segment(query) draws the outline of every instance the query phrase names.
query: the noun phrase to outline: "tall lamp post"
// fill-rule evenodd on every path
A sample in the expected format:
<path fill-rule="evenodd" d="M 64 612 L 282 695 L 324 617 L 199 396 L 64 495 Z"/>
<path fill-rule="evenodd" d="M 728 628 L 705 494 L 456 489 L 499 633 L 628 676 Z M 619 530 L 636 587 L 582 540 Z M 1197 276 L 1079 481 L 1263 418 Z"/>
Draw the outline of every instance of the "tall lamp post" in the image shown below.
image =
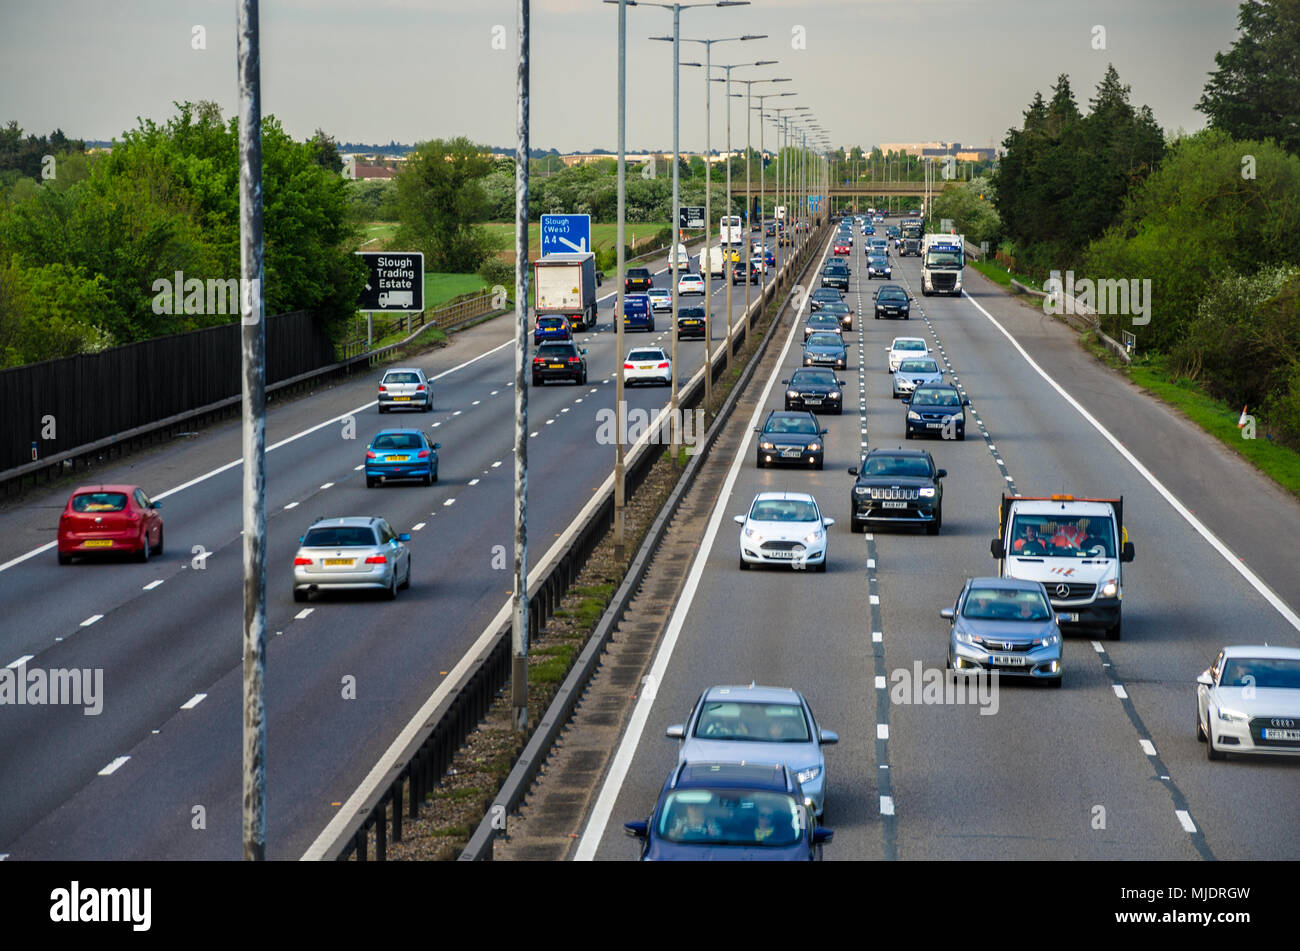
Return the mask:
<path fill-rule="evenodd" d="M 759 101 L 758 111 L 760 116 L 760 213 L 759 217 L 764 244 L 766 254 L 765 190 L 766 168 L 764 163 L 765 149 L 764 103 L 766 99 L 794 96 L 794 92 L 782 92 L 780 93 L 770 93 L 752 97 Z M 766 292 L 766 264 L 761 274 L 760 295 L 760 300 L 764 300 Z M 774 215 L 774 238 L 777 245 L 774 256 L 774 262 L 778 262 L 780 255 L 779 237 Z"/>
<path fill-rule="evenodd" d="M 756 84 L 790 82 L 790 78 L 775 78 L 771 79 L 735 80 L 739 84 L 745 84 L 747 93 L 742 97 L 739 93 L 730 94 L 735 98 L 745 98 L 747 125 L 746 133 L 746 212 L 745 221 L 748 229 L 753 207 L 751 187 L 750 164 L 752 152 L 751 132 L 752 128 L 752 86 Z M 759 231 L 762 242 L 762 247 L 760 275 L 765 277 L 766 269 L 766 236 L 760 199 L 760 212 L 758 216 Z M 745 311 L 748 320 L 750 305 L 750 284 L 747 280 L 745 287 Z"/>

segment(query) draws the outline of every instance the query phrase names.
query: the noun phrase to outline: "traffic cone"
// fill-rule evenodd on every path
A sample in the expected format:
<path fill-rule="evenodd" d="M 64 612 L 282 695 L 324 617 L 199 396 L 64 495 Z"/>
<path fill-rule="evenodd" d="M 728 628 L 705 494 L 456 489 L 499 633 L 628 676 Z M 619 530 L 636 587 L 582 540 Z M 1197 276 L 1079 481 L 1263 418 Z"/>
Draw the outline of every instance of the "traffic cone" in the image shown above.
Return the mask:
<path fill-rule="evenodd" d="M 1237 425 L 1239 429 L 1243 428 L 1247 425 L 1248 419 L 1246 411 L 1248 407 L 1244 406 Z"/>

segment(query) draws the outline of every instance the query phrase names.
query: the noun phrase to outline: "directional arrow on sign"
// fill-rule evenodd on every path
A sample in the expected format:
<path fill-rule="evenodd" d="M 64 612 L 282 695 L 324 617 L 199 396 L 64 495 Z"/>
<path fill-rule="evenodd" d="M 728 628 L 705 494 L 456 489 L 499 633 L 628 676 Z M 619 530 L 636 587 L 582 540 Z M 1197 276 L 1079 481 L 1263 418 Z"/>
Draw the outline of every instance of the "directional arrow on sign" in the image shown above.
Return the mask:
<path fill-rule="evenodd" d="M 587 251 L 585 238 L 580 239 L 580 241 L 577 245 L 563 237 L 557 237 L 556 239 L 559 243 L 564 245 L 576 252 L 585 252 Z"/>

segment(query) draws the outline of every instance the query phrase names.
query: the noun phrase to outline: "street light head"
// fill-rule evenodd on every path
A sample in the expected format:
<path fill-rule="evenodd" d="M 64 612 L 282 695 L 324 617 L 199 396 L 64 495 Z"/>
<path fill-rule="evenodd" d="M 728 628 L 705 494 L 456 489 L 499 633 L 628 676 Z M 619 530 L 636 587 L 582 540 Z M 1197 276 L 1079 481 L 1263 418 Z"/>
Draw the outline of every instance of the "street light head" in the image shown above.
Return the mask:
<path fill-rule="evenodd" d="M 749 65 L 756 66 L 760 66 L 777 64 L 780 61 L 770 60 L 760 60 L 762 61 L 757 61 Z"/>
<path fill-rule="evenodd" d="M 663 41 L 672 42 L 674 37 L 668 36 L 653 36 L 648 39 L 655 41 Z"/>
<path fill-rule="evenodd" d="M 739 38 L 743 41 L 755 40 L 760 39 L 764 39 L 768 38 L 768 34 L 762 34 L 760 35 L 744 35 Z"/>
<path fill-rule="evenodd" d="M 746 5 L 750 5 L 750 0 L 719 0 L 715 5 L 719 7 L 724 7 Z"/>

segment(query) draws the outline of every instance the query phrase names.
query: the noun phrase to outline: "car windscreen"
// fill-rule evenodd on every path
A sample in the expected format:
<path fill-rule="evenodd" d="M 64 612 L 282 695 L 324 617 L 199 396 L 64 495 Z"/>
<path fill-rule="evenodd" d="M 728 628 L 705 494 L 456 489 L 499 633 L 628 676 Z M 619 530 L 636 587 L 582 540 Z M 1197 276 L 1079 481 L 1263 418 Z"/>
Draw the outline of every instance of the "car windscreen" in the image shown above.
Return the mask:
<path fill-rule="evenodd" d="M 123 511 L 127 504 L 127 497 L 124 493 L 114 492 L 94 492 L 76 495 L 72 501 L 72 507 L 75 512 L 84 513 L 114 512 Z"/>
<path fill-rule="evenodd" d="M 903 360 L 898 367 L 899 372 L 908 373 L 926 373 L 933 374 L 938 373 L 937 363 L 933 360 Z"/>
<path fill-rule="evenodd" d="M 874 476 L 897 477 L 928 477 L 932 474 L 929 462 L 924 458 L 916 456 L 899 456 L 877 455 L 869 458 L 862 467 L 862 475 L 870 477 Z"/>
<path fill-rule="evenodd" d="M 791 381 L 791 385 L 818 385 L 837 386 L 837 379 L 831 370 L 816 369 L 818 370 L 800 370 L 795 373 Z"/>
<path fill-rule="evenodd" d="M 842 339 L 838 334 L 822 333 L 813 333 L 808 339 L 807 346 L 812 347 L 843 348 L 843 343 Z"/>
<path fill-rule="evenodd" d="M 309 548 L 364 547 L 377 545 L 374 530 L 363 526 L 336 526 L 310 529 L 303 540 L 303 546 Z"/>
<path fill-rule="evenodd" d="M 1109 518 L 1078 516 L 1054 513 L 1047 515 L 1018 514 L 1013 520 L 1011 549 L 1013 553 L 1025 552 L 1056 557 L 1099 558 L 1114 558 L 1116 549 L 1112 522 Z"/>
<path fill-rule="evenodd" d="M 727 789 L 686 789 L 671 791 L 666 798 L 656 828 L 657 835 L 670 842 L 708 846 L 787 847 L 801 841 L 804 825 L 801 809 L 792 796 L 784 793 Z"/>
<path fill-rule="evenodd" d="M 918 388 L 912 397 L 912 406 L 931 406 L 954 407 L 960 405 L 960 399 L 956 391 L 944 389 Z"/>
<path fill-rule="evenodd" d="M 414 433 L 390 433 L 377 436 L 372 445 L 371 449 L 424 449 L 424 443 L 421 435 Z"/>
<path fill-rule="evenodd" d="M 809 317 L 807 321 L 807 326 L 815 328 L 838 328 L 839 323 L 835 316 L 821 312 L 820 314 Z"/>
<path fill-rule="evenodd" d="M 900 339 L 894 341 L 892 349 L 896 351 L 926 351 L 926 346 L 923 341 L 911 339 Z"/>
<path fill-rule="evenodd" d="M 768 421 L 765 429 L 766 433 L 785 434 L 820 435 L 820 431 L 817 424 L 813 419 L 806 417 L 774 417 Z"/>
<path fill-rule="evenodd" d="M 905 293 L 900 290 L 891 289 L 885 290 L 883 288 L 877 297 L 877 302 L 888 303 L 902 303 L 907 301 L 907 297 Z"/>
<path fill-rule="evenodd" d="M 706 702 L 696 724 L 693 736 L 704 739 L 767 742 L 805 743 L 811 740 L 810 728 L 801 705 L 787 702 L 742 702 L 721 700 Z"/>
<path fill-rule="evenodd" d="M 816 507 L 812 502 L 801 500 L 779 499 L 760 499 L 755 502 L 750 513 L 750 518 L 757 521 L 788 522 L 816 522 L 820 518 Z"/>
<path fill-rule="evenodd" d="M 1223 674 L 1219 686 L 1300 689 L 1300 660 L 1289 658 L 1246 658 L 1230 658 L 1225 661 Z"/>
<path fill-rule="evenodd" d="M 382 381 L 386 384 L 413 384 L 419 382 L 419 375 L 413 372 L 394 372 L 386 375 Z"/>
<path fill-rule="evenodd" d="M 986 587 L 975 587 L 970 590 L 962 609 L 962 616 L 975 620 L 1047 621 L 1051 616 L 1050 606 L 1039 590 L 1021 590 Z"/>
<path fill-rule="evenodd" d="M 925 265 L 929 268 L 958 268 L 961 264 L 960 256 L 956 252 L 932 251 L 926 254 Z"/>

